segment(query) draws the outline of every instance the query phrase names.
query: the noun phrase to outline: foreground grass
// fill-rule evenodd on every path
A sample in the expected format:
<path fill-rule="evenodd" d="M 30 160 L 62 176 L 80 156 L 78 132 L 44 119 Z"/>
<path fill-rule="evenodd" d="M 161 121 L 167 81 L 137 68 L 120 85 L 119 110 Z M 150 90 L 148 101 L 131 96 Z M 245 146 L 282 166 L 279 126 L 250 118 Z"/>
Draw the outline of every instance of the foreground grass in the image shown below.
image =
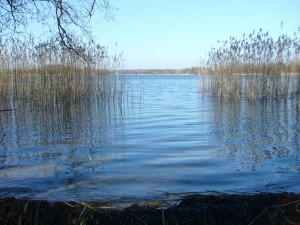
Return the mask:
<path fill-rule="evenodd" d="M 6 198 L 0 199 L 0 223 L 4 225 L 27 224 L 43 225 L 92 224 L 101 224 L 105 225 L 122 224 L 134 225 L 157 224 L 161 225 L 194 224 L 200 225 L 203 224 L 227 224 L 234 225 L 243 224 L 247 225 L 264 224 L 274 225 L 281 224 L 296 224 L 300 223 L 300 195 L 284 193 L 278 194 L 270 194 L 264 193 L 252 195 L 229 195 L 225 194 L 209 195 L 195 195 L 182 197 L 171 200 L 156 202 L 140 203 L 136 203 L 130 206 L 122 206 L 116 207 L 111 205 L 114 201 L 84 202 L 52 202 L 12 198 Z"/>

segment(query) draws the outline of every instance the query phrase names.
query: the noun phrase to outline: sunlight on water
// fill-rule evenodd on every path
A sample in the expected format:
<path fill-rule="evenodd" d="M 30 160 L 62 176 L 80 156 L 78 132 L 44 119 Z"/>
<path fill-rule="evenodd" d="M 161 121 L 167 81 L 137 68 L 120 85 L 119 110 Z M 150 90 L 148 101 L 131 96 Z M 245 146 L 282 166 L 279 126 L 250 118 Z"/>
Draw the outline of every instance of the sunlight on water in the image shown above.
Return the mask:
<path fill-rule="evenodd" d="M 122 196 L 142 198 L 151 198 L 162 192 L 202 192 L 215 191 L 228 192 L 289 191 L 300 192 L 300 166 L 299 158 L 300 140 L 300 118 L 299 99 L 287 99 L 280 101 L 221 101 L 201 92 L 199 88 L 199 78 L 195 76 L 124 76 L 119 77 L 127 89 L 125 94 L 117 99 L 94 93 L 90 97 L 80 98 L 72 102 L 57 101 L 48 107 L 33 99 L 22 101 L 12 98 L 8 104 L 1 100 L 0 110 L 9 107 L 13 110 L 0 111 L 0 195 L 17 196 L 28 196 L 45 199 L 61 199 L 94 200 L 108 198 L 112 196 Z"/>

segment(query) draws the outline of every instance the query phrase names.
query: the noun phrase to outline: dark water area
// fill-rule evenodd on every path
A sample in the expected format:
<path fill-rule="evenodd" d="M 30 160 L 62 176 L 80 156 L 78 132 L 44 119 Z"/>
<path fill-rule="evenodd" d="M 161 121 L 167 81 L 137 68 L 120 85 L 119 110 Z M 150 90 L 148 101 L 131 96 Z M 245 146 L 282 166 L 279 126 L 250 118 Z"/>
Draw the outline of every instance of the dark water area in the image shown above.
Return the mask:
<path fill-rule="evenodd" d="M 33 99 L 20 101 L 13 98 L 8 102 L 0 101 L 0 157 L 0 196 L 13 196 L 22 197 L 27 196 L 38 199 L 57 200 L 98 200 L 121 196 L 142 199 L 149 199 L 160 196 L 164 192 L 201 192 L 208 193 L 214 191 L 231 193 L 280 192 L 286 191 L 300 193 L 300 100 L 295 98 L 278 100 L 254 101 L 241 100 L 237 101 L 220 101 L 199 89 L 201 78 L 192 75 L 174 76 L 149 75 L 137 76 L 123 75 L 118 77 L 124 84 L 126 90 L 117 100 L 93 93 L 75 101 L 57 101 L 46 107 Z"/>

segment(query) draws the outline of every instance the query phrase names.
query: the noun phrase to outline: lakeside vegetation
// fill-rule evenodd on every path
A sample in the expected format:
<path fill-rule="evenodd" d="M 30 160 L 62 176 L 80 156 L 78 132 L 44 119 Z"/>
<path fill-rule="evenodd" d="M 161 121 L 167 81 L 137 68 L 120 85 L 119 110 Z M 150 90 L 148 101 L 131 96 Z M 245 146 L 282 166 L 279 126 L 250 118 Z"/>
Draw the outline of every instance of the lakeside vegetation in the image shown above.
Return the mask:
<path fill-rule="evenodd" d="M 201 74 L 209 74 L 214 75 L 212 79 L 203 78 L 202 90 L 211 90 L 215 96 L 228 99 L 236 99 L 244 97 L 251 100 L 258 99 L 276 98 L 283 96 L 300 96 L 300 40 L 296 31 L 292 37 L 286 35 L 280 35 L 277 40 L 273 38 L 266 32 L 261 29 L 258 31 L 253 30 L 249 35 L 244 34 L 242 39 L 232 37 L 227 41 L 223 41 L 220 47 L 211 49 L 208 55 L 208 58 L 204 65 L 199 70 Z"/>
<path fill-rule="evenodd" d="M 58 42 L 52 41 L 37 44 L 33 38 L 24 41 L 12 38 L 12 39 L 0 40 L 0 102 L 2 110 L 13 108 L 13 102 L 19 101 L 37 103 L 45 107 L 62 102 L 72 105 L 76 104 L 82 100 L 88 101 L 88 99 L 96 95 L 101 97 L 104 101 L 121 101 L 124 88 L 122 83 L 114 76 L 108 76 L 109 70 L 118 68 L 123 60 L 121 54 L 110 56 L 107 48 L 91 42 L 81 44 L 77 51 L 71 51 Z"/>
<path fill-rule="evenodd" d="M 37 74 L 41 75 L 50 74 L 70 74 L 74 75 L 87 74 L 108 74 L 109 70 L 119 68 L 120 64 L 122 61 L 122 54 L 110 56 L 107 48 L 93 42 L 83 43 L 78 39 L 78 42 L 76 51 L 70 50 L 55 40 L 51 40 L 44 42 L 37 42 L 32 38 L 24 40 L 13 38 L 4 40 L 0 39 L 0 75 L 30 75 Z"/>

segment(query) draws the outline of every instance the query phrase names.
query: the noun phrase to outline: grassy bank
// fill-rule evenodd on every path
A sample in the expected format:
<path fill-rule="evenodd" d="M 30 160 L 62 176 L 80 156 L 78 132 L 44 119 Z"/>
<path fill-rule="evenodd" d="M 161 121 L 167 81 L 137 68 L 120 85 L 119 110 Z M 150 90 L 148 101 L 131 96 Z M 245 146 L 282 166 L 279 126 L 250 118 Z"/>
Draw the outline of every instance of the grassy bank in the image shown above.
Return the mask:
<path fill-rule="evenodd" d="M 201 74 L 213 74 L 213 79 L 209 81 L 203 79 L 202 89 L 211 90 L 215 96 L 230 99 L 236 99 L 244 97 L 252 100 L 256 99 L 277 98 L 283 96 L 300 96 L 300 40 L 296 31 L 292 37 L 285 35 L 280 35 L 278 39 L 274 39 L 261 29 L 256 32 L 255 30 L 248 35 L 244 34 L 242 39 L 238 39 L 234 37 L 230 37 L 229 41 L 223 41 L 220 47 L 211 49 L 208 55 L 208 59 L 202 67 Z M 241 75 L 247 75 L 246 77 Z"/>
<path fill-rule="evenodd" d="M 10 225 L 31 224 L 38 225 L 83 224 L 88 225 L 97 224 L 110 225 L 117 224 L 140 225 L 153 225 L 157 224 L 162 225 L 171 225 L 184 224 L 191 225 L 195 224 L 199 225 L 203 224 L 207 225 L 224 224 L 236 225 L 243 224 L 247 225 L 266 224 L 272 225 L 285 224 L 300 224 L 300 195 L 294 194 L 280 193 L 282 194 L 231 195 L 222 194 L 214 195 L 195 195 L 176 198 L 158 202 L 136 203 L 130 206 L 113 206 L 111 201 L 95 202 L 57 202 L 37 201 L 25 199 L 8 198 L 0 199 L 0 223 L 4 225 Z"/>

